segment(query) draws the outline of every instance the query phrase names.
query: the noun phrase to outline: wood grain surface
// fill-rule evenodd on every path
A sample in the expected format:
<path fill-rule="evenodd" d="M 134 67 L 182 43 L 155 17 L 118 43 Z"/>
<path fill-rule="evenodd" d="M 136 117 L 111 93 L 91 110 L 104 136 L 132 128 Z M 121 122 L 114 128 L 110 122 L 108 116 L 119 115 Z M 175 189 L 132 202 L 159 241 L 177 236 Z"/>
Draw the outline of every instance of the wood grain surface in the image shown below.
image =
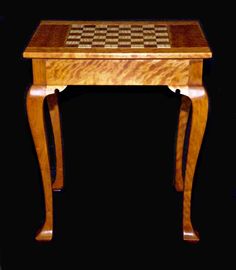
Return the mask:
<path fill-rule="evenodd" d="M 183 168 L 183 164 L 184 144 L 186 135 L 186 131 L 191 105 L 191 99 L 189 99 L 189 97 L 183 95 L 181 98 L 181 103 L 179 116 L 178 125 L 178 129 L 176 145 L 176 151 L 175 172 L 175 186 L 176 190 L 180 192 L 184 190 L 184 183 Z"/>
<path fill-rule="evenodd" d="M 46 68 L 47 72 L 47 84 L 70 85 L 170 85 L 185 85 L 188 83 L 189 67 L 189 60 L 183 60 L 179 61 L 173 60 L 117 60 L 111 60 L 107 61 L 103 60 L 47 60 Z"/>
<path fill-rule="evenodd" d="M 36 32 L 33 36 L 29 44 L 29 47 L 63 47 L 69 30 L 71 26 L 65 25 L 46 25 L 42 24 L 44 25 L 39 25 L 39 26 Z"/>
<path fill-rule="evenodd" d="M 123 58 L 152 58 L 156 59 L 171 58 L 210 58 L 212 54 L 198 21 L 184 21 L 180 22 L 176 21 L 125 21 L 92 21 L 88 22 L 84 21 L 43 21 L 38 27 L 24 52 L 24 57 L 29 58 L 70 58 L 74 59 L 83 58 L 114 58 L 118 59 Z M 167 25 L 170 39 L 170 48 L 114 48 L 110 49 L 104 48 L 70 48 L 66 47 L 66 40 L 73 24 L 93 25 L 103 25 L 107 24 L 112 25 L 119 25 L 121 26 L 126 24 L 139 25 L 145 25 L 150 24 Z"/>
<path fill-rule="evenodd" d="M 63 155 L 62 135 L 60 114 L 58 100 L 58 91 L 56 91 L 56 93 L 47 96 L 47 100 L 49 111 L 52 126 L 54 141 L 55 148 L 56 162 L 56 175 L 55 180 L 52 187 L 54 191 L 59 191 L 63 189 L 64 184 Z"/>
<path fill-rule="evenodd" d="M 184 184 L 184 190 L 183 213 L 183 232 L 184 240 L 193 241 L 198 241 L 199 237 L 197 233 L 193 230 L 193 227 L 191 221 L 191 200 L 193 180 L 198 157 L 200 151 L 207 120 L 208 112 L 208 96 L 203 86 L 202 89 L 202 96 L 191 96 L 192 106 L 192 112 L 191 125 L 188 149 L 186 168 Z"/>
<path fill-rule="evenodd" d="M 211 58 L 212 54 L 209 48 L 206 47 L 202 48 L 197 47 L 187 48 L 168 48 L 168 52 L 166 48 L 152 49 L 154 48 L 146 48 L 145 51 L 142 49 L 132 49 L 132 50 L 124 48 L 125 49 L 117 48 L 116 50 L 107 48 L 94 48 L 89 50 L 82 48 L 72 48 L 50 47 L 42 47 L 38 48 L 32 47 L 28 47 L 22 55 L 26 58 L 31 58 L 54 59 L 196 59 Z"/>
<path fill-rule="evenodd" d="M 42 181 L 43 185 L 45 206 L 45 221 L 43 226 L 36 236 L 36 240 L 41 241 L 48 241 L 52 239 L 53 233 L 53 212 L 52 191 L 51 174 L 50 169 L 48 148 L 47 141 L 47 137 L 45 127 L 44 113 L 43 106 L 44 100 L 47 94 L 46 87 L 38 86 L 33 86 L 28 90 L 27 101 L 27 108 L 28 118 L 33 138 L 41 172 Z"/>
<path fill-rule="evenodd" d="M 46 80 L 46 60 L 44 59 L 32 59 L 33 78 L 33 80 L 34 85 L 46 85 L 47 81 Z"/>
<path fill-rule="evenodd" d="M 184 188 L 183 211 L 183 237 L 185 241 L 195 242 L 199 241 L 199 236 L 197 232 L 193 228 L 191 220 L 191 205 L 192 189 L 195 171 L 198 158 L 206 126 L 208 114 L 208 98 L 206 90 L 203 86 L 188 86 L 186 87 L 169 87 L 173 91 L 180 90 L 182 94 L 186 96 L 191 100 L 192 110 L 189 139 L 187 157 L 185 174 L 184 183 Z"/>

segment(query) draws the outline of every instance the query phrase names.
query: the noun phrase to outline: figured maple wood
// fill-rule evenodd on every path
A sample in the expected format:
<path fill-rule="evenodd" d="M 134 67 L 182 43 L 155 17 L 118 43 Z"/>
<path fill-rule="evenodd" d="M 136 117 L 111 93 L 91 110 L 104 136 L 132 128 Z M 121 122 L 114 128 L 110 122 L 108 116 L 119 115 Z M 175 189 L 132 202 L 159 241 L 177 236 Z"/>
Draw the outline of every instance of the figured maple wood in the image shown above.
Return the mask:
<path fill-rule="evenodd" d="M 186 59 L 187 58 L 196 58 L 200 59 L 205 58 L 210 58 L 212 54 L 199 24 L 197 21 L 184 21 L 180 22 L 176 21 L 145 21 L 147 22 L 137 21 L 88 21 L 43 21 L 39 26 L 24 53 L 24 57 L 29 58 L 69 58 L 73 59 L 86 58 L 111 58 L 116 59 L 127 58 L 137 58 L 141 59 L 146 58 L 160 59 L 169 58 L 175 59 L 180 58 Z M 168 26 L 171 45 L 171 48 L 141 48 L 137 49 L 131 48 L 115 48 L 117 49 L 97 48 L 84 49 L 78 48 L 69 48 L 65 47 L 65 41 L 69 33 L 70 27 L 74 24 L 87 24 L 102 25 L 106 24 L 113 25 L 117 25 L 128 24 L 126 23 L 134 25 L 156 24 Z"/>
<path fill-rule="evenodd" d="M 183 213 L 183 234 L 184 240 L 189 241 L 196 242 L 200 240 L 198 234 L 194 231 L 191 220 L 191 202 L 192 188 L 195 170 L 205 130 L 207 120 L 208 112 L 208 97 L 205 88 L 202 86 L 178 87 L 183 95 L 188 96 L 191 100 L 192 110 L 189 140 L 187 158 L 185 174 L 184 185 Z M 173 91 L 177 89 L 174 86 L 169 88 Z"/>
<path fill-rule="evenodd" d="M 194 59 L 190 60 L 189 73 L 189 78 L 188 85 L 191 86 L 200 86 L 202 85 L 202 81 L 203 65 L 203 60 L 201 59 L 192 60 Z"/>
<path fill-rule="evenodd" d="M 44 118 L 43 103 L 45 98 L 47 94 L 46 87 L 33 86 L 28 90 L 27 101 L 27 110 L 28 118 L 34 142 L 37 154 L 40 167 L 43 185 L 44 192 L 45 210 L 45 220 L 44 224 L 42 228 L 36 236 L 36 240 L 41 241 L 48 241 L 52 239 L 53 231 L 53 216 L 52 193 L 51 178 L 50 169 L 48 149 Z"/>
<path fill-rule="evenodd" d="M 191 125 L 188 149 L 186 169 L 185 175 L 184 190 L 183 218 L 184 239 L 190 241 L 199 241 L 198 235 L 194 232 L 193 227 L 191 221 L 191 214 L 190 210 L 191 204 L 191 199 L 193 179 L 196 165 L 202 142 L 206 126 L 208 111 L 208 97 L 206 91 L 202 86 L 202 96 L 195 95 L 190 97 L 192 102 L 192 112 Z"/>
<path fill-rule="evenodd" d="M 67 86 L 50 86 L 32 85 L 28 92 L 26 101 L 27 105 L 27 111 L 28 119 L 36 150 L 41 172 L 44 193 L 45 209 L 45 219 L 44 224 L 42 228 L 38 233 L 35 240 L 42 241 L 51 241 L 53 234 L 53 210 L 52 187 L 51 175 L 50 171 L 49 154 L 47 142 L 46 128 L 44 116 L 44 101 L 47 96 L 54 94 L 56 89 L 63 91 Z M 58 132 L 60 127 L 58 121 L 58 107 L 53 105 L 58 103 L 54 96 L 49 97 L 49 109 L 51 109 L 50 115 L 52 119 L 52 124 L 54 132 Z M 62 162 L 60 163 L 61 148 L 60 139 L 56 134 L 55 141 L 57 142 L 56 147 L 57 160 L 59 160 L 59 164 L 58 168 L 62 167 Z M 59 178 L 60 176 L 60 169 L 59 171 Z"/>
<path fill-rule="evenodd" d="M 47 96 L 47 101 L 49 109 L 50 117 L 51 120 L 54 139 L 55 148 L 56 162 L 56 175 L 55 180 L 52 187 L 54 191 L 59 191 L 63 189 L 64 183 L 63 162 L 63 147 L 62 142 L 61 125 L 60 114 L 58 100 L 58 91 L 55 92 L 57 93 Z"/>
<path fill-rule="evenodd" d="M 47 60 L 46 67 L 47 84 L 87 85 L 170 85 L 185 85 L 188 83 L 189 71 L 189 60 L 121 60 L 60 60 L 61 61 L 53 60 Z"/>
<path fill-rule="evenodd" d="M 184 183 L 183 178 L 183 155 L 186 130 L 191 104 L 191 100 L 186 96 L 182 96 L 181 101 L 180 111 L 178 125 L 178 130 L 176 146 L 176 158 L 175 183 L 175 187 L 177 191 L 183 191 L 183 187 Z M 189 76 L 188 85 L 191 86 L 201 86 L 202 84 L 203 59 L 198 59 L 196 60 L 190 60 L 189 71 Z"/>
<path fill-rule="evenodd" d="M 178 129 L 176 147 L 176 151 L 175 172 L 175 187 L 178 192 L 183 191 L 184 186 L 183 169 L 183 162 L 184 146 L 186 131 L 191 105 L 191 100 L 186 96 L 182 96 L 181 98 L 180 115 L 179 113 Z"/>
<path fill-rule="evenodd" d="M 33 75 L 33 79 L 34 85 L 46 85 L 46 60 L 42 59 L 33 59 L 32 61 Z"/>
<path fill-rule="evenodd" d="M 193 241 L 198 241 L 199 239 L 198 235 L 194 232 L 193 227 L 191 221 L 191 199 L 193 179 L 197 162 L 198 157 L 200 150 L 206 125 L 208 112 L 208 97 L 206 92 L 203 87 L 201 88 L 202 94 L 201 96 L 196 95 L 191 97 L 192 105 L 192 113 L 190 134 L 189 141 L 187 159 L 186 169 L 185 176 L 184 193 L 183 212 L 183 226 L 184 240 Z"/>

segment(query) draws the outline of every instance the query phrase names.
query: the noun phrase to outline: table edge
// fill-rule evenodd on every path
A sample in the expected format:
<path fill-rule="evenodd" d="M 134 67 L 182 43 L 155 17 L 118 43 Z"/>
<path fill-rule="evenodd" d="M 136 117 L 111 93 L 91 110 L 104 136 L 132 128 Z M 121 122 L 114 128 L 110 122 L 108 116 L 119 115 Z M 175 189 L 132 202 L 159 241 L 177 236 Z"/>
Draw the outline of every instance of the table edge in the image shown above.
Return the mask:
<path fill-rule="evenodd" d="M 135 51 L 129 52 L 114 52 L 102 51 L 102 50 L 94 52 L 89 52 L 85 50 L 77 51 L 69 48 L 66 52 L 64 47 L 63 52 L 58 48 L 50 48 L 50 51 L 47 47 L 42 47 L 40 52 L 38 47 L 27 47 L 23 54 L 23 57 L 32 59 L 37 58 L 41 58 L 50 59 L 54 58 L 63 59 L 89 59 L 87 58 L 94 59 L 181 59 L 212 58 L 212 53 L 209 47 L 194 47 L 190 49 L 186 49 L 183 53 L 183 48 L 177 48 L 169 49 L 168 52 L 164 49 L 160 49 L 156 52 L 152 51 L 148 52 Z"/>

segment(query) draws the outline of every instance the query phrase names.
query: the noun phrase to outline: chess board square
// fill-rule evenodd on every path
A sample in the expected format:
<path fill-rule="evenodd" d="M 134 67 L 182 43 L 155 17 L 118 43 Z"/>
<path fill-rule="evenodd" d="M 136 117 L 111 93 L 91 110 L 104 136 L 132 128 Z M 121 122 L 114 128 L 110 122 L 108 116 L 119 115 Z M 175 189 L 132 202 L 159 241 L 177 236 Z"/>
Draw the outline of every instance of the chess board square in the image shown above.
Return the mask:
<path fill-rule="evenodd" d="M 80 41 L 80 43 L 91 43 L 93 40 L 93 38 L 81 38 Z"/>
<path fill-rule="evenodd" d="M 130 33 L 119 33 L 119 37 L 123 37 L 122 38 L 127 36 L 131 36 Z"/>
<path fill-rule="evenodd" d="M 143 31 L 146 32 L 151 31 L 155 31 L 155 30 L 154 26 L 153 28 L 144 28 Z"/>
<path fill-rule="evenodd" d="M 131 33 L 143 33 L 142 29 L 141 31 L 137 29 L 133 29 L 132 28 Z"/>
<path fill-rule="evenodd" d="M 132 26 L 128 24 L 122 25 L 123 24 L 119 25 L 120 30 L 121 29 L 126 28 L 131 28 Z"/>
<path fill-rule="evenodd" d="M 144 36 L 147 37 L 149 36 L 154 37 L 156 36 L 155 32 L 151 33 L 143 33 Z"/>
<path fill-rule="evenodd" d="M 67 41 L 70 42 L 77 42 L 79 45 L 80 40 L 78 39 L 71 39 Z"/>
<path fill-rule="evenodd" d="M 78 24 L 72 24 L 72 28 L 77 28 L 81 29 L 85 26 Z"/>
<path fill-rule="evenodd" d="M 82 32 L 82 28 L 81 30 L 79 29 L 80 30 L 74 29 L 73 28 L 70 32 L 70 34 L 81 34 Z"/>
<path fill-rule="evenodd" d="M 113 34 L 111 33 L 115 34 L 114 33 L 116 34 L 117 33 L 118 35 L 118 31 L 116 30 L 107 30 L 108 35 L 109 33 Z"/>
<path fill-rule="evenodd" d="M 89 33 L 91 32 L 87 33 L 89 32 L 85 33 L 87 32 L 83 32 L 81 36 L 84 37 L 93 37 L 94 35 L 94 33 L 93 32 Z"/>
<path fill-rule="evenodd" d="M 157 37 L 168 37 L 168 33 L 166 32 L 156 32 L 155 35 Z"/>
<path fill-rule="evenodd" d="M 129 42 L 130 44 L 131 40 L 132 39 L 127 38 L 125 39 L 119 39 L 118 42 L 121 43 L 125 43 Z"/>
<path fill-rule="evenodd" d="M 156 46 L 156 41 L 144 41 L 144 45 L 151 45 Z"/>
<path fill-rule="evenodd" d="M 154 35 L 155 34 L 155 30 L 153 29 L 151 30 L 145 30 L 142 32 L 146 35 L 151 35 L 149 34 Z"/>
<path fill-rule="evenodd" d="M 76 48 L 79 44 L 79 42 L 77 41 L 67 41 L 66 44 L 67 45 L 71 47 L 73 46 L 74 47 L 75 46 Z"/>
<path fill-rule="evenodd" d="M 120 36 L 119 39 L 121 41 L 131 40 L 131 37 L 126 35 L 127 36 Z"/>
<path fill-rule="evenodd" d="M 126 35 L 130 35 L 131 33 L 131 31 L 129 30 L 120 30 L 119 33 L 120 35 L 124 35 L 125 34 Z"/>
<path fill-rule="evenodd" d="M 142 46 L 143 48 L 143 42 L 131 42 L 131 46 L 136 46 L 137 49 L 137 46 Z"/>
<path fill-rule="evenodd" d="M 78 43 L 85 45 L 91 45 L 92 41 L 92 40 L 87 41 L 89 40 L 80 40 L 80 42 Z"/>
<path fill-rule="evenodd" d="M 107 33 L 107 37 L 114 37 L 112 36 L 117 37 L 119 36 L 119 33 L 115 32 L 113 33 L 112 31 L 111 33 Z"/>
<path fill-rule="evenodd" d="M 130 45 L 131 43 L 131 41 L 120 41 L 119 39 L 119 43 L 118 41 L 119 45 Z"/>
<path fill-rule="evenodd" d="M 106 43 L 116 43 L 120 40 L 117 38 L 115 39 L 106 39 Z"/>
<path fill-rule="evenodd" d="M 107 27 L 102 26 L 98 26 L 97 25 L 96 30 L 103 31 L 107 31 Z"/>
<path fill-rule="evenodd" d="M 132 32 L 131 35 L 131 37 L 143 37 L 143 33 L 141 32 L 136 32 L 138 33 L 134 32 L 136 33 Z"/>
<path fill-rule="evenodd" d="M 157 26 L 156 29 L 158 31 L 167 31 L 167 27 L 165 26 Z"/>
<path fill-rule="evenodd" d="M 120 31 L 130 31 L 131 29 L 131 27 L 123 26 L 124 27 L 120 27 L 119 30 Z"/>
<path fill-rule="evenodd" d="M 149 35 L 143 37 L 145 41 L 146 40 L 156 40 L 156 39 L 155 35 L 150 35 L 148 36 Z"/>
<path fill-rule="evenodd" d="M 141 43 L 143 43 L 143 38 L 139 39 L 141 38 L 133 38 L 131 39 L 132 43 L 136 42 Z"/>
<path fill-rule="evenodd" d="M 107 32 L 106 30 L 100 30 L 96 29 L 94 33 L 97 35 L 104 34 L 108 33 Z"/>
<path fill-rule="evenodd" d="M 118 32 L 119 31 L 119 27 L 115 27 L 111 26 L 113 27 L 108 27 L 107 30 L 108 32 L 113 31 Z"/>
<path fill-rule="evenodd" d="M 105 45 L 105 41 L 93 41 L 92 44 L 92 46 L 101 47 L 103 47 Z"/>
<path fill-rule="evenodd" d="M 93 25 L 84 25 L 84 27 L 82 28 L 87 29 L 93 29 L 97 26 Z"/>
<path fill-rule="evenodd" d="M 131 47 L 131 43 L 118 43 L 118 47 L 123 47 L 130 48 Z"/>
<path fill-rule="evenodd" d="M 115 44 L 107 44 L 103 47 L 108 48 L 118 48 L 118 44 L 117 43 Z"/>
<path fill-rule="evenodd" d="M 80 44 L 79 43 L 78 48 L 91 48 L 93 46 L 90 44 Z"/>
<path fill-rule="evenodd" d="M 95 31 L 93 30 L 83 30 L 83 34 L 94 34 Z"/>
<path fill-rule="evenodd" d="M 133 44 L 132 42 L 131 47 L 132 48 L 144 48 L 144 45 L 142 44 Z"/>
<path fill-rule="evenodd" d="M 136 33 L 136 31 L 143 32 L 143 28 L 141 27 L 133 27 L 132 26 L 131 31 L 135 31 Z"/>
<path fill-rule="evenodd" d="M 156 26 L 153 24 L 145 24 L 147 25 L 143 25 L 143 29 L 147 29 L 154 28 Z"/>
<path fill-rule="evenodd" d="M 68 40 L 75 39 L 80 39 L 82 37 L 79 35 L 70 35 L 68 38 Z"/>
<path fill-rule="evenodd" d="M 102 38 L 95 38 L 94 41 L 101 42 L 105 42 L 106 41 L 106 37 Z"/>
<path fill-rule="evenodd" d="M 106 38 L 106 36 L 96 36 L 95 35 L 94 40 L 99 41 L 105 40 Z"/>
<path fill-rule="evenodd" d="M 147 43 L 149 44 L 144 44 L 144 47 L 147 48 L 158 48 L 157 44 L 155 43 Z"/>
<path fill-rule="evenodd" d="M 167 38 L 158 38 L 157 37 L 156 42 L 161 43 L 161 42 L 164 43 L 168 43 L 169 41 L 169 39 Z"/>

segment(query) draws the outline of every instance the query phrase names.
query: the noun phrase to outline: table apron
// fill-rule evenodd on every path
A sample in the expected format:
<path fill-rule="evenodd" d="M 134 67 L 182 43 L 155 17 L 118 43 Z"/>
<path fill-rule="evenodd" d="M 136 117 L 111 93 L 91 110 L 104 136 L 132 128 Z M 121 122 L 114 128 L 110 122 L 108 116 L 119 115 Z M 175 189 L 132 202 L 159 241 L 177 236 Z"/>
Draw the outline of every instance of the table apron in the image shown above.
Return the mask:
<path fill-rule="evenodd" d="M 202 60 L 191 60 L 187 59 L 181 60 L 166 60 L 162 59 L 156 60 L 132 60 L 126 59 L 106 60 L 84 59 L 75 60 L 55 59 L 51 60 L 47 59 L 40 60 L 34 59 L 34 84 L 58 85 L 171 85 L 173 86 L 188 85 L 191 78 L 199 84 L 201 84 L 201 78 Z M 194 66 L 197 62 L 197 68 L 194 67 L 194 75 L 192 71 L 193 61 L 195 61 Z"/>

